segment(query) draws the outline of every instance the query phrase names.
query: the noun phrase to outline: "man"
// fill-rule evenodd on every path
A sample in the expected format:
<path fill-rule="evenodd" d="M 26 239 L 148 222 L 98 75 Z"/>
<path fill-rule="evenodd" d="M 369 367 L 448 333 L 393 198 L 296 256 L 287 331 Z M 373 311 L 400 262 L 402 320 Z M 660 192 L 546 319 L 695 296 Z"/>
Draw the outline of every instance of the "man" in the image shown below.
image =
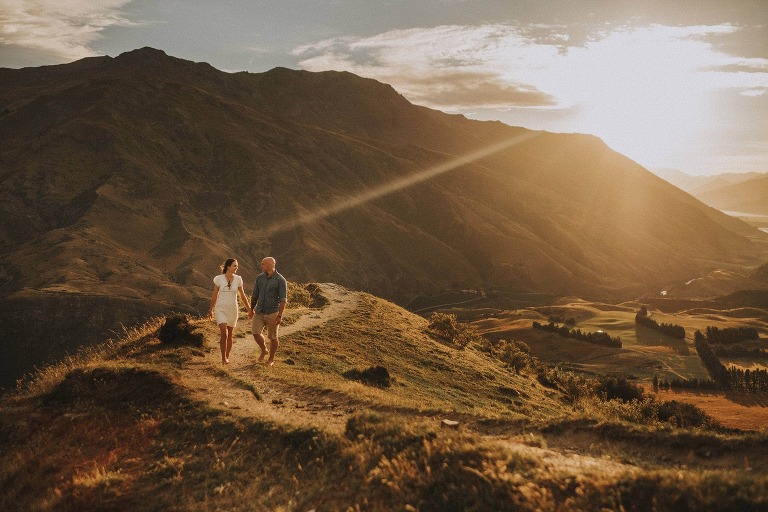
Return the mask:
<path fill-rule="evenodd" d="M 276 260 L 272 257 L 265 257 L 261 263 L 262 273 L 257 276 L 251 301 L 252 309 L 249 314 L 253 316 L 252 331 L 254 337 L 261 350 L 259 361 L 263 362 L 267 352 L 263 331 L 265 326 L 267 329 L 267 336 L 270 340 L 269 357 L 267 363 L 271 367 L 274 363 L 274 359 L 278 345 L 278 330 L 287 300 L 287 283 L 284 277 L 276 271 Z"/>

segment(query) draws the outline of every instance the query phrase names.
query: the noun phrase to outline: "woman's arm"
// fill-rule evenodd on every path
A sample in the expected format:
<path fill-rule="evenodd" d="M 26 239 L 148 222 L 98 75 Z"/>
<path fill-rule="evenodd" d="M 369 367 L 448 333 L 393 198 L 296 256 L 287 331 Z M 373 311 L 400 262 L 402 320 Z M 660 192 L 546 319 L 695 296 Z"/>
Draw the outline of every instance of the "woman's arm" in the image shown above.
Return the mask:
<path fill-rule="evenodd" d="M 248 311 L 250 312 L 251 308 L 251 307 L 247 298 L 244 292 L 244 290 L 242 286 L 238 287 L 238 292 L 243 303 Z"/>
<path fill-rule="evenodd" d="M 211 299 L 210 307 L 209 311 L 208 316 L 209 319 L 213 319 L 213 312 L 217 299 L 219 291 L 219 286 L 215 286 L 214 289 Z"/>

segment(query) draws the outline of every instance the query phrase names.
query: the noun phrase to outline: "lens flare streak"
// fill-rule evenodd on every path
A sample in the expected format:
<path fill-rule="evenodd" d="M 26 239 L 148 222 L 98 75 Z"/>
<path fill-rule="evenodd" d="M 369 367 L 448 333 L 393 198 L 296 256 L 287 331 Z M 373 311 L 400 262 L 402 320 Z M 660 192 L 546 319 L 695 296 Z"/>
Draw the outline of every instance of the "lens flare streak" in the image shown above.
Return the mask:
<path fill-rule="evenodd" d="M 294 219 L 274 223 L 265 230 L 265 236 L 271 236 L 278 233 L 291 230 L 299 226 L 311 224 L 317 221 L 359 206 L 384 196 L 394 193 L 455 169 L 465 164 L 470 163 L 522 143 L 540 135 L 543 132 L 535 131 L 530 131 L 504 141 L 470 153 L 458 156 L 448 161 L 423 170 L 415 174 L 386 183 L 372 189 L 364 190 L 352 196 L 305 213 L 299 213 Z"/>

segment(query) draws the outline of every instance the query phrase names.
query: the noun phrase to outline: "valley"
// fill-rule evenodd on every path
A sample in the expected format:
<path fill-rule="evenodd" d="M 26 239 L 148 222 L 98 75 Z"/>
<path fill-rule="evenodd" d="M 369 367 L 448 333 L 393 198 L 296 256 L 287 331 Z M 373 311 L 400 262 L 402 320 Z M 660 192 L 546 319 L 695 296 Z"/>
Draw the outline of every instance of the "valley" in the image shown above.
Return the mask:
<path fill-rule="evenodd" d="M 694 334 L 697 330 L 703 333 L 709 327 L 728 329 L 745 327 L 757 329 L 760 340 L 747 343 L 748 347 L 768 351 L 768 310 L 757 308 L 714 309 L 708 308 L 686 309 L 672 312 L 650 309 L 650 316 L 659 323 L 678 325 L 685 328 L 685 339 L 675 338 L 635 322 L 635 315 L 643 304 L 637 301 L 614 304 L 564 298 L 551 305 L 508 310 L 481 308 L 474 310 L 468 307 L 438 308 L 440 312 L 452 314 L 477 329 L 477 333 L 490 338 L 522 341 L 530 348 L 530 353 L 545 363 L 588 375 L 610 375 L 625 376 L 645 389 L 648 394 L 664 400 L 677 400 L 699 406 L 727 427 L 760 431 L 768 422 L 768 400 L 765 392 L 750 393 L 737 391 L 682 389 L 653 389 L 653 378 L 663 381 L 699 379 L 707 381 L 710 377 L 694 346 Z M 603 331 L 612 337 L 620 337 L 622 348 L 599 347 L 586 342 L 531 328 L 533 322 L 546 323 L 552 319 L 562 326 L 567 321 L 568 328 L 589 332 Z M 722 365 L 752 370 L 768 370 L 768 358 L 738 357 L 720 357 Z"/>

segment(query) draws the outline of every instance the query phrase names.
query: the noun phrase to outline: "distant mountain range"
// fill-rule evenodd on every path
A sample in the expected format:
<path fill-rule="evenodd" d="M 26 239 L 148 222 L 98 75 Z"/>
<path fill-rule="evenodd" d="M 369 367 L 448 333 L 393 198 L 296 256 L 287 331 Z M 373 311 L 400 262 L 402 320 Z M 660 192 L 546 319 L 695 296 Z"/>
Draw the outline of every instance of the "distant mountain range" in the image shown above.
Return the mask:
<path fill-rule="evenodd" d="M 99 341 L 111 330 L 166 311 L 205 312 L 219 264 L 227 257 L 237 257 L 248 289 L 264 255 L 276 256 L 279 270 L 291 280 L 339 283 L 408 305 L 416 297 L 463 289 L 509 290 L 606 297 L 624 297 L 698 277 L 719 268 L 754 268 L 765 262 L 765 233 L 707 206 L 588 135 L 536 132 L 495 122 L 474 121 L 411 104 L 387 84 L 341 72 L 314 73 L 278 68 L 261 74 L 220 72 L 207 64 L 173 58 L 158 50 L 145 48 L 117 56 L 89 58 L 66 65 L 0 70 L 0 285 L 0 358 L 17 366 L 6 376 L 71 349 L 72 340 Z"/>
<path fill-rule="evenodd" d="M 706 204 L 724 211 L 768 216 L 768 173 L 728 173 L 710 176 L 692 176 L 677 170 L 663 169 L 654 172 L 674 185 L 690 193 Z"/>

